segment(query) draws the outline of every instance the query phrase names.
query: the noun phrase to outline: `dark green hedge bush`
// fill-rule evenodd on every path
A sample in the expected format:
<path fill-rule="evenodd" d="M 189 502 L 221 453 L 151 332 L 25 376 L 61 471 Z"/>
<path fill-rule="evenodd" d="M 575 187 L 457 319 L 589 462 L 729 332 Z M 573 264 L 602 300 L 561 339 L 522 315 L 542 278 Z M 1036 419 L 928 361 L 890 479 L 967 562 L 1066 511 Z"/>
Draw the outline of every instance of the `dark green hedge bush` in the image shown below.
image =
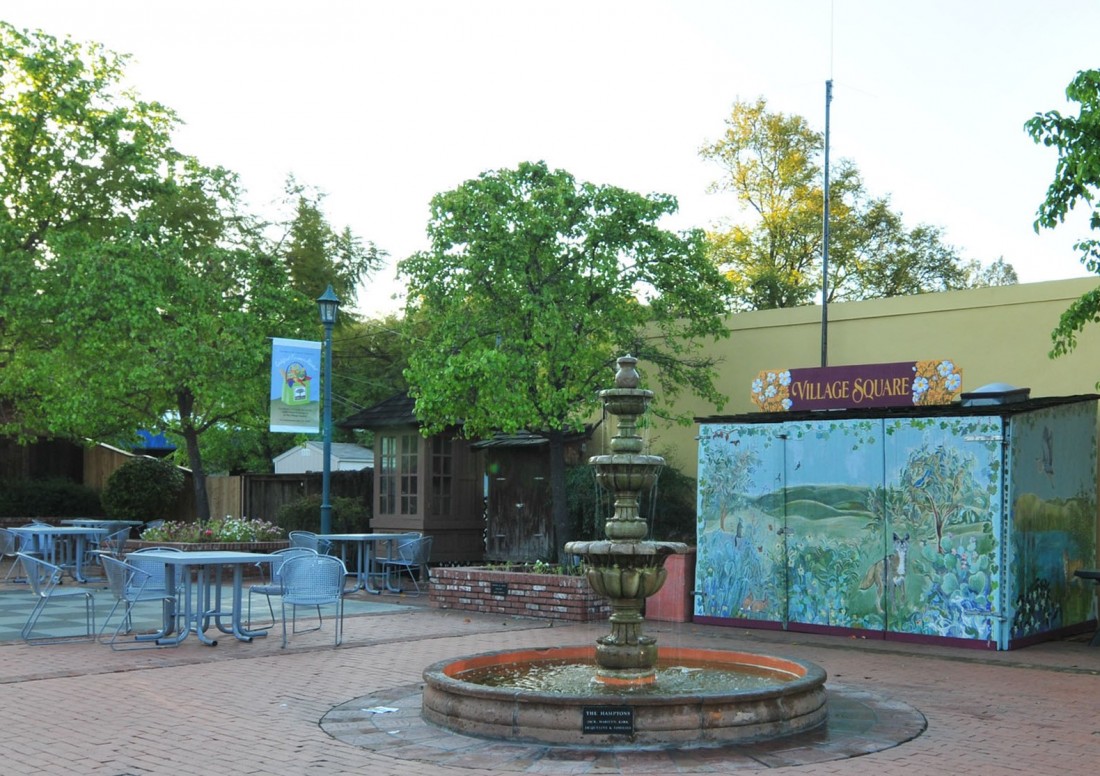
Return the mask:
<path fill-rule="evenodd" d="M 0 482 L 0 516 L 9 517 L 97 517 L 105 514 L 98 494 L 93 489 L 66 479 L 48 479 L 44 480 L 11 480 Z"/>
<path fill-rule="evenodd" d="M 315 532 L 320 532 L 320 518 L 321 496 L 317 495 L 303 496 L 278 508 L 275 524 L 287 531 L 303 530 Z M 364 533 L 370 531 L 371 511 L 368 505 L 357 499 L 346 497 L 336 497 L 331 499 L 333 533 Z"/>
<path fill-rule="evenodd" d="M 113 472 L 108 479 L 101 498 L 106 513 L 112 518 L 119 519 L 147 521 L 172 518 L 174 509 L 185 484 L 184 475 L 177 467 L 165 460 L 146 457 L 136 457 L 129 460 Z"/>
<path fill-rule="evenodd" d="M 696 481 L 674 468 L 666 466 L 660 472 L 654 492 L 642 493 L 639 502 L 641 515 L 648 523 L 650 530 L 648 539 L 658 541 L 679 541 L 692 545 L 696 544 Z M 594 468 L 588 464 L 567 469 L 567 489 L 570 517 L 574 538 L 580 541 L 604 539 L 604 522 L 613 515 L 614 496 L 597 486 Z"/>

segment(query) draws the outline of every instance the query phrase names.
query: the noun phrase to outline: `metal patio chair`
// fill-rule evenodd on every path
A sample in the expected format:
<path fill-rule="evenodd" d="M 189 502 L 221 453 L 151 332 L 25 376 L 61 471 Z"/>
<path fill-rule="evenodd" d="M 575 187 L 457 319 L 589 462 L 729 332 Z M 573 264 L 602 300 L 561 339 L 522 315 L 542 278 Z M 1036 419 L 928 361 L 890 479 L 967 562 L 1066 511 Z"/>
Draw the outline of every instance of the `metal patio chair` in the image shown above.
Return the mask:
<path fill-rule="evenodd" d="M 286 560 L 281 569 L 283 592 L 281 600 L 283 625 L 283 649 L 288 645 L 287 606 L 291 607 L 291 633 L 307 632 L 319 629 L 321 625 L 299 631 L 296 627 L 296 610 L 298 606 L 317 607 L 320 618 L 320 606 L 332 605 L 336 607 L 334 632 L 335 646 L 339 646 L 342 641 L 344 608 L 343 587 L 347 572 L 344 563 L 337 557 L 325 555 L 303 555 Z"/>
<path fill-rule="evenodd" d="M 291 531 L 288 536 L 291 548 L 306 548 L 314 551 L 318 554 L 325 555 L 329 554 L 332 548 L 332 542 L 319 536 L 315 533 L 308 531 Z"/>
<path fill-rule="evenodd" d="M 29 644 L 36 645 L 77 641 L 94 641 L 96 637 L 94 602 L 94 596 L 91 590 L 85 586 L 62 588 L 58 588 L 62 575 L 62 568 L 39 558 L 23 553 L 18 553 L 29 586 L 36 599 L 35 605 L 21 631 L 21 637 Z M 84 598 L 86 629 L 84 635 L 32 636 L 36 625 L 41 615 L 49 603 L 60 599 L 75 598 L 79 596 Z"/>
<path fill-rule="evenodd" d="M 268 604 L 271 622 L 258 627 L 263 628 L 273 627 L 275 623 L 275 615 L 271 598 L 282 596 L 283 592 L 282 569 L 283 565 L 293 557 L 308 556 L 317 556 L 316 551 L 305 547 L 291 547 L 275 551 L 269 554 L 277 556 L 274 560 L 255 564 L 261 568 L 270 567 L 270 578 L 258 584 L 250 585 L 248 592 L 248 602 L 247 617 L 248 629 L 252 630 L 252 621 L 251 614 L 253 594 L 264 595 Z M 318 614 L 320 622 L 320 612 Z"/>
<path fill-rule="evenodd" d="M 102 555 L 100 559 L 107 578 L 109 590 L 116 599 L 102 625 L 97 638 L 101 641 L 110 621 L 121 606 L 123 611 L 118 625 L 108 643 L 112 650 L 120 651 L 161 647 L 156 639 L 170 632 L 169 622 L 178 613 L 178 602 L 175 595 L 162 589 L 148 588 L 152 576 L 145 570 L 108 555 Z M 161 602 L 164 627 L 158 633 L 135 637 L 135 643 L 128 646 L 117 646 L 116 642 L 120 634 L 133 631 L 132 613 L 135 607 L 142 602 Z"/>
<path fill-rule="evenodd" d="M 418 535 L 399 541 L 394 557 L 386 558 L 381 561 L 385 575 L 385 587 L 392 592 L 404 592 L 400 582 L 401 574 L 407 574 L 416 591 L 413 595 L 419 595 L 421 591 L 419 581 L 427 579 L 427 571 L 433 537 L 429 535 Z"/>
<path fill-rule="evenodd" d="M 13 532 L 5 528 L 0 528 L 0 557 L 7 559 L 10 563 L 4 577 L 4 581 L 26 581 L 21 578 L 14 575 L 19 564 L 18 555 L 21 544 L 20 537 Z"/>
<path fill-rule="evenodd" d="M 91 565 L 99 565 L 100 556 L 105 554 L 120 560 L 123 556 L 126 544 L 129 539 L 131 528 L 128 526 L 117 530 L 101 538 L 85 551 L 84 569 Z"/>
<path fill-rule="evenodd" d="M 146 585 L 146 590 L 150 592 L 163 592 L 176 596 L 187 581 L 186 579 L 175 579 L 175 589 L 167 590 L 167 575 L 164 562 L 155 558 L 147 558 L 141 557 L 146 553 L 155 550 L 175 552 L 184 552 L 176 547 L 144 547 L 128 554 L 125 558 L 126 562 L 146 572 L 149 576 Z"/>
<path fill-rule="evenodd" d="M 124 554 L 126 545 L 129 539 L 131 531 L 131 527 L 127 526 L 107 535 L 99 543 L 98 548 L 101 553 L 104 552 L 117 559 L 122 558 Z"/>

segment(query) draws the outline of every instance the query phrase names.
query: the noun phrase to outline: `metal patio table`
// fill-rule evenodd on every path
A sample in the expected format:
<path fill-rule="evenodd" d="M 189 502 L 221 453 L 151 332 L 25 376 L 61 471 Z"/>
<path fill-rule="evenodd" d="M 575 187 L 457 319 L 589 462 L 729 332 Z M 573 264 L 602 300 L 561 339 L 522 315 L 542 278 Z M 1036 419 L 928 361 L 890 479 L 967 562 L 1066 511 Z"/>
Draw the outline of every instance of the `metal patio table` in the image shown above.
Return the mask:
<path fill-rule="evenodd" d="M 88 582 L 83 575 L 83 566 L 88 540 L 101 538 L 110 532 L 105 528 L 69 526 L 55 526 L 43 524 L 9 528 L 11 531 L 24 538 L 24 552 L 36 553 L 53 564 L 68 569 L 73 579 L 81 583 Z"/>
<path fill-rule="evenodd" d="M 125 527 L 130 527 L 132 528 L 144 525 L 144 521 L 100 518 L 69 518 L 58 521 L 63 525 L 81 527 L 105 528 L 111 531 L 119 530 Z"/>
<path fill-rule="evenodd" d="M 180 644 L 192 631 L 204 645 L 216 646 L 217 640 L 209 637 L 205 632 L 211 619 L 221 633 L 231 634 L 240 641 L 249 642 L 254 638 L 268 635 L 266 630 L 248 630 L 242 622 L 243 566 L 274 561 L 277 556 L 271 554 L 216 550 L 208 551 L 180 552 L 160 550 L 146 550 L 139 555 L 144 560 L 161 560 L 165 565 L 165 583 L 169 590 L 175 589 L 177 578 L 183 583 L 183 618 L 185 625 L 174 635 L 157 638 L 157 644 Z M 223 611 L 221 587 L 223 568 L 232 567 L 232 610 Z M 166 633 L 171 633 L 172 623 L 165 622 Z M 223 622 L 228 617 L 229 625 Z"/>
<path fill-rule="evenodd" d="M 319 534 L 319 537 L 341 545 L 341 559 L 347 561 L 343 551 L 347 544 L 355 544 L 357 548 L 356 581 L 356 589 L 362 589 L 369 593 L 380 594 L 382 590 L 371 585 L 371 577 L 384 580 L 385 573 L 374 568 L 378 555 L 377 544 L 384 542 L 388 544 L 387 552 L 391 557 L 394 553 L 397 542 L 418 535 L 414 531 L 404 533 L 371 533 Z"/>

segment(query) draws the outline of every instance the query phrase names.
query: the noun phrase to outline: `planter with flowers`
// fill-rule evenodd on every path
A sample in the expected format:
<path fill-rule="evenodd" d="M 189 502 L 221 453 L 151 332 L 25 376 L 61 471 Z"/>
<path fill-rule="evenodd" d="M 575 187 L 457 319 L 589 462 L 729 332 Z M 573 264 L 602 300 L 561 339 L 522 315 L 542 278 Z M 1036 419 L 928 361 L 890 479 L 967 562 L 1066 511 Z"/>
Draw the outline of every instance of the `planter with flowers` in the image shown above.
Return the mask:
<path fill-rule="evenodd" d="M 174 547 L 185 551 L 222 550 L 257 552 L 267 552 L 288 547 L 289 543 L 284 530 L 275 524 L 259 519 L 238 518 L 228 517 L 209 520 L 205 523 L 169 521 L 158 527 L 146 529 L 137 540 L 131 539 L 126 546 L 130 551 L 146 547 Z"/>

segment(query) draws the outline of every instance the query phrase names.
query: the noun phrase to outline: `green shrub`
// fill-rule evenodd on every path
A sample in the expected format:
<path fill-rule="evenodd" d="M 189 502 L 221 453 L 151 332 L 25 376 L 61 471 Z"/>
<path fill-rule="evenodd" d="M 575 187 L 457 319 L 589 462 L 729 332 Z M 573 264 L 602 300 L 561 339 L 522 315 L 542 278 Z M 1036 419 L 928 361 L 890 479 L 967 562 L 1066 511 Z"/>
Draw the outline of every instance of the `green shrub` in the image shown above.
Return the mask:
<path fill-rule="evenodd" d="M 276 524 L 287 532 L 299 530 L 320 532 L 320 521 L 321 495 L 311 495 L 302 497 L 281 506 L 277 511 Z M 364 533 L 370 531 L 371 511 L 368 505 L 357 499 L 346 497 L 336 497 L 331 500 L 333 533 Z"/>
<path fill-rule="evenodd" d="M 667 466 L 662 469 L 656 484 L 656 497 L 653 503 L 652 516 L 649 520 L 650 528 L 650 538 L 660 541 L 679 541 L 694 546 L 697 541 L 697 499 L 696 480 L 677 469 Z M 643 500 L 643 512 L 645 508 Z"/>
<path fill-rule="evenodd" d="M 143 456 L 130 459 L 111 474 L 101 496 L 104 508 L 110 518 L 147 521 L 170 518 L 185 484 L 183 473 L 168 461 Z"/>
<path fill-rule="evenodd" d="M 658 541 L 679 541 L 694 545 L 696 541 L 696 481 L 674 468 L 666 466 L 660 471 L 654 491 L 642 493 L 639 500 L 640 513 L 650 527 L 648 539 Z M 604 523 L 614 514 L 614 496 L 597 485 L 594 466 L 582 465 L 567 469 L 567 489 L 570 518 L 574 537 L 579 541 L 604 539 Z"/>
<path fill-rule="evenodd" d="M 613 515 L 613 499 L 596 484 L 595 469 L 587 464 L 566 468 L 566 485 L 568 505 L 573 538 L 580 541 L 590 541 L 604 538 L 604 522 Z"/>
<path fill-rule="evenodd" d="M 93 489 L 66 479 L 55 478 L 43 480 L 12 480 L 0 482 L 0 516 L 9 517 L 95 517 L 105 515 L 100 497 Z"/>

